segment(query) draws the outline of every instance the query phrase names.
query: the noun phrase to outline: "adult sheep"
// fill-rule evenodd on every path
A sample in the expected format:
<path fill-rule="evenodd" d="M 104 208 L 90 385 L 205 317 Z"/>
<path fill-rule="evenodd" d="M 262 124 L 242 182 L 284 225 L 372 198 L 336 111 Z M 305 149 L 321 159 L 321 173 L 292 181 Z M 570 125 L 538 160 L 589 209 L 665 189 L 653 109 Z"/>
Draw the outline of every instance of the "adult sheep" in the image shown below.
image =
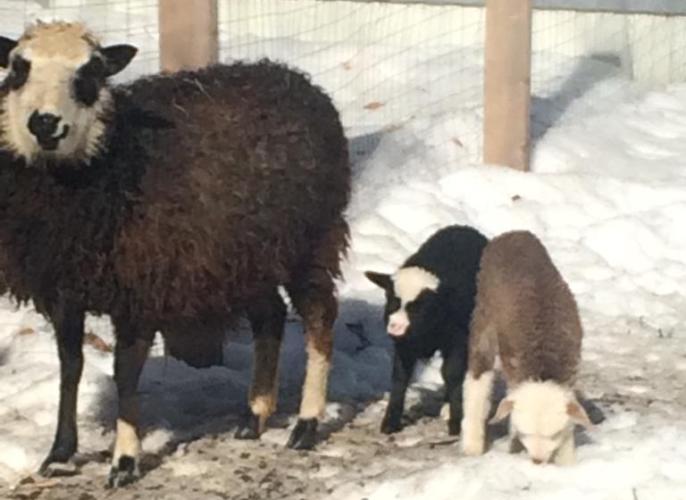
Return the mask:
<path fill-rule="evenodd" d="M 332 346 L 332 326 L 337 313 L 334 282 L 349 235 L 343 214 L 349 198 L 350 173 L 346 142 L 338 115 L 329 98 L 300 73 L 274 63 L 218 65 L 199 71 L 153 76 L 120 87 L 109 87 L 106 79 L 124 69 L 137 52 L 131 45 L 104 46 L 83 24 L 56 22 L 34 24 L 16 41 L 0 37 L 0 66 L 10 69 L 0 88 L 0 249 L 5 255 L 5 278 L 11 294 L 20 301 L 31 300 L 55 327 L 61 367 L 59 416 L 55 442 L 40 470 L 49 472 L 51 463 L 68 461 L 77 449 L 76 411 L 77 391 L 83 364 L 84 313 L 110 314 L 116 332 L 115 377 L 118 394 L 118 416 L 110 485 L 117 486 L 135 479 L 140 445 L 136 421 L 138 380 L 155 331 L 202 336 L 228 325 L 238 315 L 247 315 L 255 337 L 255 366 L 249 400 L 251 415 L 236 433 L 239 438 L 258 438 L 276 404 L 277 362 L 287 309 L 277 289 L 283 284 L 305 325 L 308 359 L 299 418 L 288 443 L 291 448 L 310 448 L 314 443 L 318 417 L 324 409 Z"/>

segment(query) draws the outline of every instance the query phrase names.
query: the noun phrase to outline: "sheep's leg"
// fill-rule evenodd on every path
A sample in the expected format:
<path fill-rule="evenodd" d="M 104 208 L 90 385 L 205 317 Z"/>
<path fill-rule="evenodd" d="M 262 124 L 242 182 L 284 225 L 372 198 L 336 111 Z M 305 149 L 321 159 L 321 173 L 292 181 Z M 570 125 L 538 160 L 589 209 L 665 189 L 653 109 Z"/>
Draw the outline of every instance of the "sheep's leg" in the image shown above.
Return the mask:
<path fill-rule="evenodd" d="M 446 394 L 450 409 L 450 415 L 448 423 L 448 431 L 449 435 L 458 435 L 460 432 L 460 427 L 463 416 L 463 384 L 465 379 L 466 363 L 467 360 L 466 345 L 461 346 L 455 346 L 448 351 L 443 353 L 444 359 L 441 369 L 442 375 L 445 385 Z"/>
<path fill-rule="evenodd" d="M 298 421 L 288 441 L 288 447 L 296 449 L 309 449 L 314 447 L 319 416 L 324 412 L 326 401 L 327 385 L 333 347 L 333 327 L 338 310 L 333 277 L 340 275 L 340 258 L 347 245 L 348 227 L 343 219 L 338 219 L 326 232 L 314 248 L 311 256 L 298 271 L 294 272 L 292 281 L 286 287 L 294 306 L 304 321 L 308 357 L 305 380 Z"/>
<path fill-rule="evenodd" d="M 323 414 L 325 408 L 328 378 L 333 347 L 333 326 L 337 313 L 337 306 L 332 279 L 327 272 L 323 271 L 313 278 L 303 280 L 304 288 L 289 285 L 288 290 L 295 307 L 303 319 L 306 339 L 307 359 L 306 373 L 298 421 L 288 441 L 288 447 L 296 449 L 310 449 L 314 447 L 319 417 Z"/>
<path fill-rule="evenodd" d="M 400 431 L 402 427 L 402 417 L 404 409 L 405 397 L 407 388 L 413 374 L 416 363 L 416 358 L 413 353 L 404 352 L 400 347 L 396 346 L 392 372 L 392 385 L 389 402 L 381 426 L 381 432 L 388 434 Z"/>
<path fill-rule="evenodd" d="M 132 329 L 116 325 L 117 340 L 115 350 L 115 359 L 114 374 L 118 395 L 118 416 L 116 430 L 116 437 L 112 465 L 109 476 L 108 487 L 119 487 L 135 481 L 139 476 L 138 461 L 141 447 L 138 432 L 138 411 L 137 390 L 139 379 L 153 339 L 153 333 L 137 336 Z"/>
<path fill-rule="evenodd" d="M 286 316 L 286 307 L 278 291 L 274 290 L 272 294 L 250 306 L 247 311 L 254 335 L 254 358 L 252 384 L 249 397 L 250 413 L 247 419 L 236 432 L 235 437 L 241 439 L 257 439 L 263 431 L 267 420 L 274 411 L 277 404 L 278 380 L 278 363 Z"/>
<path fill-rule="evenodd" d="M 558 465 L 566 466 L 572 465 L 576 463 L 576 458 L 574 434 L 572 430 L 562 443 L 558 449 L 554 457 L 554 463 Z"/>
<path fill-rule="evenodd" d="M 464 416 L 462 422 L 462 444 L 463 452 L 467 455 L 479 455 L 483 454 L 485 450 L 486 422 L 490 408 L 490 399 L 494 376 L 494 371 L 487 371 L 477 376 L 470 371 L 465 377 L 464 390 Z"/>
<path fill-rule="evenodd" d="M 52 475 L 51 463 L 66 463 L 76 453 L 78 441 L 76 419 L 78 389 L 83 367 L 83 355 L 82 350 L 84 331 L 84 312 L 63 307 L 58 309 L 50 318 L 55 328 L 60 364 L 60 394 L 57 430 L 51 450 L 38 471 L 43 475 L 48 476 Z"/>
<path fill-rule="evenodd" d="M 481 455 L 485 452 L 486 422 L 490 409 L 490 400 L 494 378 L 494 369 L 496 349 L 495 332 L 493 325 L 489 323 L 487 308 L 477 299 L 477 305 L 474 311 L 470 329 L 468 369 L 464 384 L 464 416 L 462 422 L 462 448 L 464 453 L 468 455 Z"/>

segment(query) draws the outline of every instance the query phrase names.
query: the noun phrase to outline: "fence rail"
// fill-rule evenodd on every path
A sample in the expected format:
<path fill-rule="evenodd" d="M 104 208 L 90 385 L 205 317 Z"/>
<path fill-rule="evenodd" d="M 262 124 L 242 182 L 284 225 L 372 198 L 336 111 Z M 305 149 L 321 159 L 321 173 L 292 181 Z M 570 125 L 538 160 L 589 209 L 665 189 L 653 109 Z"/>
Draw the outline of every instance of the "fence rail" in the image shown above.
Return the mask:
<path fill-rule="evenodd" d="M 666 16 L 686 16 L 686 1 L 682 0 L 533 0 L 533 9 L 544 10 L 566 10 L 570 11 L 627 14 L 648 14 Z M 351 0 L 357 2 L 365 2 L 432 5 L 485 7 L 485 0 Z M 318 0 L 322 1 L 340 1 L 338 0 Z"/>

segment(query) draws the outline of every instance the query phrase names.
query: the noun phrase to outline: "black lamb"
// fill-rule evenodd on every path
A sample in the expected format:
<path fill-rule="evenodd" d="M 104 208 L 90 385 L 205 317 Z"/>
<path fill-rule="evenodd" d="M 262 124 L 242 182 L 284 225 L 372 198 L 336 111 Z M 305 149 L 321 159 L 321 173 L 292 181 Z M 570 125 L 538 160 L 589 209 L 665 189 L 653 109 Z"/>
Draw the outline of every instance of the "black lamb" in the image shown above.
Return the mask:
<path fill-rule="evenodd" d="M 385 290 L 386 298 L 384 318 L 388 333 L 394 341 L 394 356 L 390 400 L 381 427 L 383 433 L 393 433 L 401 430 L 406 390 L 414 371 L 417 360 L 430 357 L 439 350 L 443 358 L 441 373 L 445 383 L 445 396 L 450 408 L 448 430 L 451 435 L 459 434 L 462 417 L 462 386 L 466 371 L 469 325 L 474 305 L 476 290 L 476 277 L 482 252 L 487 243 L 487 238 L 473 228 L 455 225 L 441 229 L 433 235 L 392 275 L 373 272 L 366 272 L 367 278 Z"/>

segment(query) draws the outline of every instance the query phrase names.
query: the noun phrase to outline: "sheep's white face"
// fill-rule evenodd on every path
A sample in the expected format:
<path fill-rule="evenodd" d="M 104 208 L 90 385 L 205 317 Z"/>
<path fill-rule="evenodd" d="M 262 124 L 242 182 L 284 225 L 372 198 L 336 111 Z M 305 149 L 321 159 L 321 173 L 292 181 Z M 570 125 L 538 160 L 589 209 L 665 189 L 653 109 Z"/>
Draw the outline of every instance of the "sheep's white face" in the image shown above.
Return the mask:
<path fill-rule="evenodd" d="M 124 68 L 135 54 L 135 48 L 127 46 L 101 48 L 97 39 L 81 24 L 56 22 L 46 24 L 40 23 L 28 29 L 17 42 L 4 38 L 0 40 L 0 66 L 7 66 L 8 73 L 1 86 L 6 95 L 0 103 L 0 144 L 30 162 L 40 157 L 87 160 L 97 153 L 103 142 L 106 126 L 104 119 L 111 105 L 111 96 L 106 84 L 106 78 Z"/>
<path fill-rule="evenodd" d="M 493 421 L 503 420 L 509 413 L 511 434 L 518 439 L 527 451 L 533 462 L 538 464 L 550 462 L 564 443 L 573 438 L 574 425 L 578 424 L 590 427 L 591 423 L 586 413 L 576 400 L 572 391 L 556 383 L 548 381 L 546 382 L 525 382 L 512 391 L 500 404 Z"/>
<path fill-rule="evenodd" d="M 444 319 L 440 316 L 442 312 L 437 292 L 440 285 L 440 280 L 437 276 L 425 269 L 413 266 L 401 268 L 393 275 L 371 272 L 365 273 L 368 279 L 385 290 L 386 294 L 386 303 L 384 315 L 387 326 L 387 333 L 391 336 L 397 338 L 410 336 L 411 332 L 431 332 L 434 325 Z"/>

